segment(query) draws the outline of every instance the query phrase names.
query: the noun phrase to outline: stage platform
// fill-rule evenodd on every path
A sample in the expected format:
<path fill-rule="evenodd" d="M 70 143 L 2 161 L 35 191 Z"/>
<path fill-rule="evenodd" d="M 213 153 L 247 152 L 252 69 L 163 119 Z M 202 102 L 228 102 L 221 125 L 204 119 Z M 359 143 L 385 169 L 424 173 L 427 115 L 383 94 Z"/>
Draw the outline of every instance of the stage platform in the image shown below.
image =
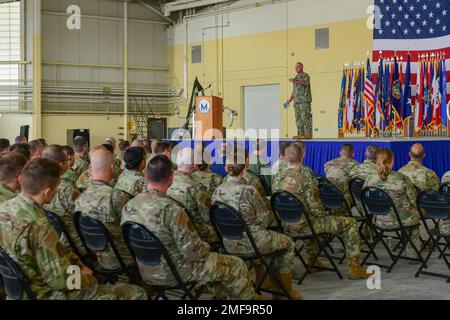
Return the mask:
<path fill-rule="evenodd" d="M 365 148 L 370 144 L 375 144 L 383 148 L 388 148 L 394 152 L 395 156 L 394 170 L 398 170 L 409 161 L 408 151 L 411 146 L 417 142 L 421 143 L 425 148 L 426 152 L 426 156 L 424 160 L 424 165 L 434 170 L 440 178 L 446 172 L 450 170 L 450 138 L 442 137 L 419 137 L 417 138 L 353 138 L 331 139 L 320 139 L 304 140 L 307 147 L 307 152 L 305 160 L 305 164 L 312 168 L 318 174 L 324 174 L 324 164 L 331 159 L 338 157 L 340 147 L 345 143 L 352 143 L 355 149 L 355 159 L 359 162 L 363 162 Z M 268 160 L 272 163 L 277 159 L 279 143 L 295 141 L 292 139 L 267 140 L 267 150 Z M 244 145 L 250 153 L 254 150 L 255 140 L 226 140 L 229 142 L 237 141 L 236 142 Z M 215 141 L 205 141 L 209 148 L 214 149 L 219 147 L 223 141 L 217 140 Z M 211 167 L 214 172 L 224 175 L 223 165 L 216 164 Z M 194 140 L 183 140 L 181 145 L 194 145 Z M 220 162 L 213 151 L 211 153 L 214 159 Z"/>

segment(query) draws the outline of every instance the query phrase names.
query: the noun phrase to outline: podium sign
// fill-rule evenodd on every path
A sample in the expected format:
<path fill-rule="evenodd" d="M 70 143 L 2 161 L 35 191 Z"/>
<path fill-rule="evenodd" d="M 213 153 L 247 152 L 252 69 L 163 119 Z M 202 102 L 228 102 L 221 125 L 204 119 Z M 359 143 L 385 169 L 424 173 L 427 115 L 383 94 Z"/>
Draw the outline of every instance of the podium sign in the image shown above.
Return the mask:
<path fill-rule="evenodd" d="M 222 111 L 223 99 L 219 97 L 213 96 L 198 96 L 196 99 L 196 107 L 195 120 L 197 125 L 195 129 L 195 139 L 200 140 L 210 140 L 218 138 L 222 138 L 224 136 L 218 136 L 218 130 L 222 133 L 223 125 L 223 113 Z"/>

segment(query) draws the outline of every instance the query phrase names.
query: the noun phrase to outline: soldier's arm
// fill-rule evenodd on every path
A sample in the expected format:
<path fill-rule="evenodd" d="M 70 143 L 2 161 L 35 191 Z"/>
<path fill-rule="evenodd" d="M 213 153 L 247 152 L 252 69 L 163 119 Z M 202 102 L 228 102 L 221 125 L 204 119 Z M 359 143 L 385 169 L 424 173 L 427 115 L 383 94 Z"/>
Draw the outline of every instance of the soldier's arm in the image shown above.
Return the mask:
<path fill-rule="evenodd" d="M 408 176 L 404 175 L 403 176 L 406 186 L 406 195 L 411 205 L 414 207 L 416 206 L 416 202 L 417 194 L 416 189 L 414 185 Z"/>
<path fill-rule="evenodd" d="M 172 236 L 180 253 L 188 261 L 203 261 L 209 252 L 210 248 L 206 242 L 203 242 L 198 234 L 194 225 L 185 211 L 185 210 L 175 205 L 165 207 L 166 213 L 165 212 L 166 226 L 171 230 Z"/>
<path fill-rule="evenodd" d="M 48 223 L 41 220 L 30 225 L 29 235 L 30 246 L 36 262 L 36 265 L 39 270 L 39 275 L 48 285 L 53 290 L 67 290 L 67 271 L 69 266 L 76 265 L 82 270 L 85 270 L 86 268 L 77 257 L 64 246 L 59 240 L 59 238 L 56 232 Z M 92 276 L 82 276 L 82 288 L 87 285 L 95 284 L 96 280 Z"/>
<path fill-rule="evenodd" d="M 118 219 L 118 221 L 120 221 L 122 216 L 122 210 L 123 208 L 127 203 L 130 199 L 130 198 L 124 191 L 114 189 L 112 193 L 111 197 L 111 202 L 113 207 L 113 211 L 116 215 Z"/>
<path fill-rule="evenodd" d="M 242 196 L 245 200 L 244 201 L 252 205 L 255 214 L 257 219 L 258 223 L 265 227 L 269 225 L 270 221 L 270 217 L 272 214 L 270 207 L 268 207 L 262 196 L 254 189 L 251 190 L 246 188 L 242 194 Z"/>
<path fill-rule="evenodd" d="M 437 175 L 435 174 L 437 173 L 432 172 L 431 174 L 431 178 L 430 178 L 433 188 L 434 191 L 439 191 L 440 185 L 439 179 Z"/>
<path fill-rule="evenodd" d="M 211 199 L 206 190 L 203 186 L 199 184 L 197 191 L 196 189 L 195 199 L 197 206 L 198 213 L 202 221 L 207 224 L 210 224 L 209 210 L 211 206 Z"/>

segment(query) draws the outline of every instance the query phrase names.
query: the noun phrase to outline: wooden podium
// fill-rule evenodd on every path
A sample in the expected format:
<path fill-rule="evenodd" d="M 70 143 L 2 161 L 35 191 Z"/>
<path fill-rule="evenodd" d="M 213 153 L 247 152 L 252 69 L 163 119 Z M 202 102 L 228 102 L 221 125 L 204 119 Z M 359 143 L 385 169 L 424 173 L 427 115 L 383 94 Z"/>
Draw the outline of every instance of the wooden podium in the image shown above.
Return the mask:
<path fill-rule="evenodd" d="M 223 99 L 219 97 L 213 96 L 198 96 L 196 99 L 196 108 L 195 119 L 196 123 L 195 134 L 195 139 L 200 140 L 202 139 L 205 140 L 219 139 L 223 138 L 223 114 L 222 108 L 223 104 Z M 217 130 L 221 132 L 222 136 L 217 136 Z"/>

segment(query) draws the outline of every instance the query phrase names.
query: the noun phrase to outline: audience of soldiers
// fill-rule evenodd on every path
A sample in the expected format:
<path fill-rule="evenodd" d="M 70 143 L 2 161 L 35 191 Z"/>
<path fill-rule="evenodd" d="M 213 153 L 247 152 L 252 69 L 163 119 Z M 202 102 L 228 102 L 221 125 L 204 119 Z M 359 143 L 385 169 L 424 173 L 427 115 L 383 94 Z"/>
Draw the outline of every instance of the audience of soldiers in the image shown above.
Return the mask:
<path fill-rule="evenodd" d="M 342 241 L 348 261 L 348 279 L 366 279 L 372 274 L 360 265 L 361 240 L 357 222 L 354 217 L 327 213 L 321 200 L 317 176 L 304 162 L 307 149 L 303 142 L 280 143 L 280 158 L 270 166 L 264 159 L 265 145 L 257 141 L 257 151 L 251 156 L 244 148 L 222 143 L 218 155 L 223 158 L 226 177 L 211 171 L 211 158 L 207 159 L 204 144 L 182 148 L 172 155 L 172 144 L 158 140 L 119 141 L 116 156 L 116 140 L 112 137 L 105 139 L 103 144 L 89 148 L 89 142 L 85 137 L 77 136 L 71 146 L 49 145 L 42 139 L 31 140 L 18 136 L 12 146 L 8 139 L 0 139 L 0 246 L 21 268 L 38 299 L 151 299 L 148 287 L 175 284 L 175 279 L 167 263 L 151 265 L 135 260 L 126 245 L 122 233 L 122 226 L 129 222 L 138 223 L 156 235 L 167 250 L 183 281 L 196 282 L 217 299 L 267 299 L 255 292 L 254 283 L 261 283 L 261 288 L 273 292 L 273 299 L 283 299 L 277 292 L 280 281 L 292 299 L 301 299 L 301 293 L 293 287 L 294 260 L 296 256 L 295 240 L 309 232 L 306 216 L 296 222 L 282 222 L 281 229 L 272 228 L 277 220 L 269 201 L 270 193 L 286 191 L 294 195 L 304 207 L 316 232 L 336 235 Z M 438 191 L 440 186 L 438 175 L 422 164 L 426 149 L 417 142 L 409 151 L 410 161 L 397 172 L 393 171 L 394 154 L 373 144 L 366 147 L 364 163 L 354 161 L 355 152 L 352 144 L 343 144 L 338 157 L 325 163 L 326 177 L 344 196 L 350 207 L 355 206 L 362 213 L 361 202 L 354 203 L 349 188 L 350 179 L 364 179 L 364 187 L 379 187 L 391 197 L 405 226 L 411 225 L 411 241 L 406 248 L 406 256 L 415 262 L 421 249 L 419 225 L 421 217 L 415 203 L 418 192 L 426 190 Z M 137 266 L 143 283 L 137 287 L 127 278 L 105 286 L 71 249 L 67 237 L 59 234 L 46 216 L 45 210 L 59 216 L 78 250 L 83 255 L 86 251 L 74 224 L 75 213 L 95 219 L 105 225 L 126 265 Z M 252 254 L 252 246 L 247 236 L 234 239 L 221 239 L 210 220 L 210 207 L 216 203 L 224 204 L 234 209 L 247 225 L 261 253 L 267 255 L 279 251 L 272 265 L 276 279 L 266 273 L 263 265 L 256 265 L 252 273 L 242 258 Z M 120 267 L 116 254 L 108 245 L 105 250 L 97 253 L 98 264 L 105 270 L 114 270 Z M 326 264 L 318 258 L 318 243 L 305 239 L 304 244 L 307 262 L 319 269 Z M 67 268 L 74 265 L 81 269 L 81 289 L 69 290 L 66 285 Z M 391 226 L 397 223 L 395 215 L 376 217 L 375 223 L 381 226 Z M 446 220 L 440 223 L 441 232 L 450 234 L 450 221 Z M 220 240 L 227 255 L 216 252 Z M 450 183 L 450 171 L 442 179 L 442 183 Z M 257 159 L 251 165 L 249 159 Z M 0 284 L 0 299 L 3 292 Z"/>

